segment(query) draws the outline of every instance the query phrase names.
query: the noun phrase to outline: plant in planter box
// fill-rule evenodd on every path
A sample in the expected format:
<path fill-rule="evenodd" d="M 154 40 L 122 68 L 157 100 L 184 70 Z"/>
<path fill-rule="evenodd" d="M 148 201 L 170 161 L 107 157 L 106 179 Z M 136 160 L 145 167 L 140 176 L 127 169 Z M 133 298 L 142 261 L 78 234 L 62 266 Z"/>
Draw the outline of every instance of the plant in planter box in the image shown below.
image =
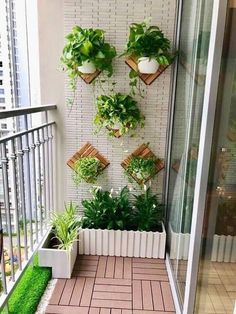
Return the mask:
<path fill-rule="evenodd" d="M 157 196 L 158 195 L 152 194 L 150 187 L 146 189 L 146 191 L 142 194 L 138 195 L 134 195 L 135 197 L 134 208 L 135 206 L 134 218 L 137 229 L 141 231 L 156 231 L 161 229 L 161 224 L 163 220 L 163 209 L 164 209 L 163 205 L 159 203 Z"/>
<path fill-rule="evenodd" d="M 104 31 L 100 29 L 85 29 L 78 26 L 74 26 L 71 31 L 66 37 L 67 42 L 63 49 L 63 52 L 61 57 L 61 61 L 65 68 L 70 80 L 70 85 L 73 91 L 77 90 L 76 89 L 76 85 L 77 79 L 81 74 L 89 74 L 93 73 L 97 70 L 102 71 L 106 71 L 109 77 L 113 74 L 112 60 L 116 55 L 116 48 L 105 42 Z"/>
<path fill-rule="evenodd" d="M 77 216 L 77 207 L 72 202 L 65 206 L 65 211 L 62 213 L 53 213 L 52 215 L 51 224 L 52 228 L 46 239 L 40 248 L 38 252 L 39 256 L 39 266 L 46 267 L 52 267 L 52 274 L 53 278 L 70 278 L 76 258 L 77 254 L 77 240 L 79 227 L 81 226 L 81 220 Z"/>
<path fill-rule="evenodd" d="M 132 178 L 138 181 L 139 184 L 142 185 L 150 178 L 154 176 L 156 172 L 156 158 L 154 157 L 149 157 L 133 156 L 130 161 L 125 170 L 125 174 L 127 175 L 129 179 Z"/>
<path fill-rule="evenodd" d="M 174 55 L 171 51 L 170 41 L 165 36 L 161 29 L 157 26 L 148 26 L 146 22 L 140 23 L 131 23 L 130 28 L 129 40 L 127 44 L 127 48 L 123 54 L 124 55 L 135 58 L 138 63 L 138 69 L 140 73 L 151 74 L 155 73 L 158 69 L 159 65 L 168 65 L 173 61 Z"/>
<path fill-rule="evenodd" d="M 82 222 L 82 228 L 108 229 L 112 229 L 117 230 L 117 229 L 124 230 L 130 228 L 130 225 L 132 225 L 132 209 L 129 200 L 129 189 L 126 187 L 124 187 L 117 196 L 113 196 L 111 192 L 102 190 L 98 188 L 95 188 L 92 193 L 94 197 L 90 200 L 83 200 L 82 204 L 84 207 L 84 216 Z"/>
<path fill-rule="evenodd" d="M 95 157 L 87 156 L 89 157 L 82 157 L 75 162 L 73 178 L 75 183 L 78 185 L 83 181 L 87 182 L 88 183 L 95 183 L 97 180 L 97 176 L 101 173 L 102 169 L 102 164 L 100 160 Z"/>
<path fill-rule="evenodd" d="M 135 130 L 139 125 L 142 127 L 144 126 L 144 117 L 137 106 L 137 102 L 129 95 L 124 95 L 120 93 L 117 93 L 113 95 L 102 95 L 98 97 L 96 102 L 97 108 L 97 113 L 94 120 L 94 124 L 99 126 L 99 130 L 103 127 L 108 128 L 110 136 L 115 136 L 118 132 L 120 136 L 127 133 L 131 130 Z"/>

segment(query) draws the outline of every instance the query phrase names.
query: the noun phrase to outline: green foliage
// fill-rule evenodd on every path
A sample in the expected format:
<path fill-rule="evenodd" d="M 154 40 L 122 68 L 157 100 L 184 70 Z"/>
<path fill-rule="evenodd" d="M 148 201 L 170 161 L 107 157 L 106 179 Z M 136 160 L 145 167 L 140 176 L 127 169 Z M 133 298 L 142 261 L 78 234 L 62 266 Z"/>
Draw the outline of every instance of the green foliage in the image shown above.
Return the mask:
<path fill-rule="evenodd" d="M 152 194 L 150 187 L 142 194 L 137 196 L 135 196 L 136 200 L 134 204 L 135 210 L 134 214 L 135 226 L 136 224 L 138 230 L 143 231 L 155 231 L 159 229 L 161 225 L 161 221 L 163 220 L 163 209 L 164 209 L 163 205 L 159 203 L 157 196 Z"/>
<path fill-rule="evenodd" d="M 129 190 L 125 186 L 117 196 L 113 196 L 110 192 L 100 190 L 102 189 L 97 188 L 93 190 L 93 198 L 90 200 L 83 200 L 82 203 L 84 207 L 84 216 L 82 220 L 82 227 L 86 228 L 124 230 L 136 230 L 155 231 L 159 229 L 163 218 L 163 206 L 159 203 L 156 195 L 152 195 L 150 187 L 145 193 L 135 197 L 135 201 L 133 204 L 129 199 Z"/>
<path fill-rule="evenodd" d="M 113 129 L 118 125 L 120 134 L 122 135 L 127 133 L 131 130 L 135 130 L 139 125 L 142 127 L 144 126 L 144 117 L 137 106 L 137 102 L 130 96 L 117 93 L 113 95 L 102 95 L 97 97 L 96 106 L 97 104 L 97 113 L 94 120 L 94 124 L 99 126 L 99 130 L 103 127 L 107 127 Z M 115 131 L 111 130 L 109 134 L 112 136 L 114 136 Z"/>
<path fill-rule="evenodd" d="M 46 288 L 48 283 L 51 278 L 51 268 L 43 268 L 39 267 L 37 263 L 36 264 L 32 264 L 28 266 L 23 275 L 9 299 L 8 303 L 9 305 L 9 314 L 17 314 L 19 313 L 24 314 L 32 314 L 36 312 L 38 304 Z"/>
<path fill-rule="evenodd" d="M 74 174 L 73 175 L 74 182 L 78 185 L 83 181 L 87 182 L 88 183 L 96 183 L 97 179 L 97 176 L 101 173 L 102 169 L 102 165 L 100 161 L 95 157 L 83 157 L 76 161 L 74 170 L 75 170 Z"/>
<path fill-rule="evenodd" d="M 174 57 L 170 50 L 170 41 L 165 37 L 163 33 L 158 26 L 148 26 L 146 22 L 140 23 L 131 23 L 130 28 L 129 40 L 127 44 L 127 47 L 123 55 L 132 56 L 136 57 L 137 59 L 141 57 L 147 57 L 156 59 L 159 64 L 166 65 L 170 64 Z"/>
<path fill-rule="evenodd" d="M 78 70 L 78 66 L 81 66 L 84 61 L 88 60 L 94 63 L 96 69 L 107 72 L 109 77 L 113 74 L 112 60 L 116 55 L 116 48 L 105 42 L 104 31 L 100 29 L 84 29 L 78 26 L 74 26 L 72 30 L 66 37 L 67 42 L 63 49 L 63 53 L 61 57 L 61 61 L 63 65 L 64 65 L 69 77 L 72 90 L 76 90 L 76 83 L 77 79 L 81 74 Z"/>
<path fill-rule="evenodd" d="M 52 231 L 56 239 L 59 241 L 58 248 L 64 250 L 70 250 L 73 244 L 77 239 L 78 234 L 78 230 L 81 224 L 81 222 L 79 218 L 78 220 L 77 213 L 77 206 L 71 202 L 67 205 L 65 205 L 65 211 L 62 213 L 57 213 L 55 211 L 52 215 L 51 223 L 52 227 Z"/>
<path fill-rule="evenodd" d="M 156 167 L 155 163 L 157 158 L 149 157 L 134 156 L 130 161 L 125 171 L 125 173 L 129 178 L 133 178 L 129 176 L 131 175 L 135 177 L 139 180 L 140 184 L 144 184 L 147 178 L 152 177 L 155 175 L 156 171 Z"/>
<path fill-rule="evenodd" d="M 129 200 L 129 190 L 125 186 L 117 196 L 113 196 L 112 192 L 104 191 L 98 188 L 95 188 L 92 193 L 94 197 L 90 200 L 83 200 L 82 204 L 84 207 L 84 216 L 82 222 L 83 228 L 92 228 L 99 229 L 97 228 L 106 229 L 112 229 L 116 230 L 118 229 L 122 230 L 126 229 L 127 230 L 131 227 L 132 223 L 132 211 L 131 206 Z"/>

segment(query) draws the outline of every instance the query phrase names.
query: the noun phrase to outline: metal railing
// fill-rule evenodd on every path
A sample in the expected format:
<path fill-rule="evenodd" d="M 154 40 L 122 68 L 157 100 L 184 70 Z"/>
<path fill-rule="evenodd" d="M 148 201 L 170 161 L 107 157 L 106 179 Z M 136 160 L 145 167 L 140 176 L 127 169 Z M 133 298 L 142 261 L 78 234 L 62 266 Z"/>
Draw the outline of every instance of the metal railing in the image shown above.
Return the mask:
<path fill-rule="evenodd" d="M 15 285 L 37 249 L 42 239 L 49 228 L 48 224 L 50 213 L 54 206 L 53 186 L 55 181 L 53 168 L 54 164 L 55 138 L 55 121 L 48 121 L 48 111 L 57 109 L 55 105 L 47 105 L 47 106 L 24 108 L 0 111 L 0 120 L 10 118 L 15 119 L 20 116 L 26 129 L 0 138 L 0 230 L 4 230 L 2 238 L 3 242 L 1 253 L 1 284 L 2 292 L 0 298 L 0 310 L 7 302 L 7 300 L 13 290 Z M 32 128 L 28 128 L 29 115 L 39 112 L 45 113 L 44 122 Z"/>

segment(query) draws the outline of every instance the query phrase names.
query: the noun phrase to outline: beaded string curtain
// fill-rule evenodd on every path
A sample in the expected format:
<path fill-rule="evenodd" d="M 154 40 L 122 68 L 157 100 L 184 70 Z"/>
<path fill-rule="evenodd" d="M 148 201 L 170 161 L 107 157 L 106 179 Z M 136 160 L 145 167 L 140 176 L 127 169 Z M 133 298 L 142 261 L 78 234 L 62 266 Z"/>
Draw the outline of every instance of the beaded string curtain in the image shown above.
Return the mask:
<path fill-rule="evenodd" d="M 66 152 L 65 160 L 69 159 L 84 143 L 89 142 L 110 160 L 111 164 L 100 177 L 97 184 L 104 188 L 117 190 L 127 184 L 138 190 L 137 184 L 130 184 L 124 174 L 120 163 L 133 151 L 143 143 L 149 142 L 151 150 L 160 158 L 164 158 L 166 145 L 166 134 L 170 87 L 170 77 L 171 71 L 170 67 L 149 87 L 140 81 L 140 85 L 143 92 L 144 98 L 136 97 L 139 107 L 146 118 L 145 127 L 137 130 L 135 137 L 108 138 L 106 130 L 98 134 L 94 135 L 93 119 L 96 111 L 95 104 L 95 96 L 105 93 L 98 84 L 94 87 L 90 85 L 86 85 L 82 79 L 78 80 L 75 103 L 71 110 L 67 109 L 65 120 L 66 130 L 65 134 Z M 116 47 L 118 55 L 123 52 L 129 33 L 129 24 L 133 22 L 140 22 L 147 18 L 151 17 L 151 24 L 158 25 L 169 39 L 173 41 L 175 14 L 175 0 L 169 0 L 72 0 L 64 0 L 64 30 L 65 36 L 75 24 L 89 28 L 101 28 L 106 31 L 105 36 L 106 40 Z M 115 89 L 122 93 L 129 93 L 129 68 L 125 63 L 124 58 L 116 58 L 114 65 L 114 76 L 102 84 L 105 92 L 109 93 L 109 86 L 113 80 L 117 82 Z M 66 173 L 67 192 L 64 199 L 78 201 L 89 196 L 90 185 L 85 183 L 76 188 L 72 178 L 72 170 L 68 167 Z M 153 190 L 158 193 L 162 193 L 163 179 L 163 170 L 152 181 Z M 65 98 L 71 97 L 72 93 L 68 86 L 68 80 L 65 74 Z M 102 73 L 101 79 L 106 78 Z"/>

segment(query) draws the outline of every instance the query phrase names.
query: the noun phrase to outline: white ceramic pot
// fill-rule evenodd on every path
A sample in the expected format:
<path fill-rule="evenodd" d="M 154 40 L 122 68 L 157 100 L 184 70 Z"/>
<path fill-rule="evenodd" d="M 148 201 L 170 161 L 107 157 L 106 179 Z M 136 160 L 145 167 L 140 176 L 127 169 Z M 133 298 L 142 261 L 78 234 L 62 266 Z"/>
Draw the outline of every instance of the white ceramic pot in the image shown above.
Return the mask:
<path fill-rule="evenodd" d="M 154 59 L 150 59 L 147 57 L 142 57 L 138 59 L 138 69 L 140 73 L 147 74 L 152 74 L 156 73 L 159 67 L 159 63 Z"/>
<path fill-rule="evenodd" d="M 78 71 L 84 74 L 91 74 L 95 72 L 96 71 L 96 67 L 95 67 L 94 63 L 88 60 L 87 60 L 85 61 L 84 61 L 82 65 L 78 67 Z"/>

